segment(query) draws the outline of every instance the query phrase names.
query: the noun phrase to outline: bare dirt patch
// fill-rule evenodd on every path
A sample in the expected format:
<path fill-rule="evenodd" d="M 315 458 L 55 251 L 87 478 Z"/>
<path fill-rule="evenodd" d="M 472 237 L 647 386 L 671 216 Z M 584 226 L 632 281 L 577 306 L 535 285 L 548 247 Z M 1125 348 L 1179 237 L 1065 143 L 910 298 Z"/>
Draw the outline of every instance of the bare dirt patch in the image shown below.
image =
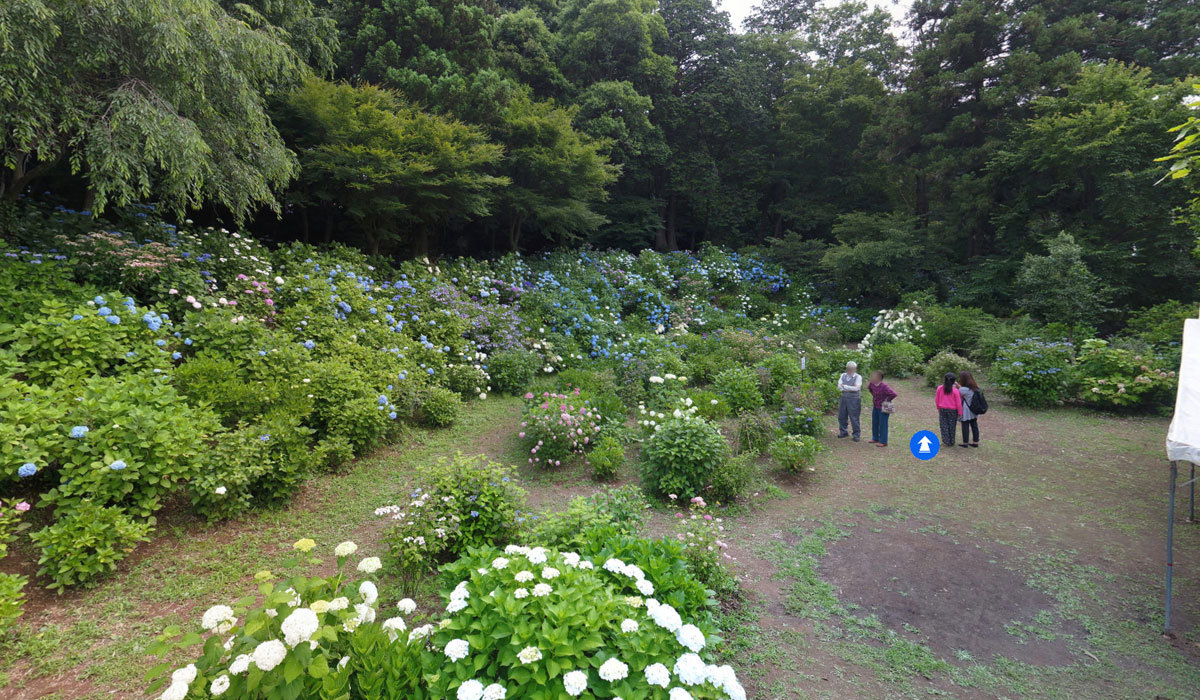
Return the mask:
<path fill-rule="evenodd" d="M 1077 659 L 1060 635 L 1049 641 L 1034 634 L 1011 634 L 1007 627 L 1034 627 L 1037 613 L 1054 608 L 1055 599 L 1026 585 L 1024 578 L 1004 565 L 1012 553 L 1003 546 L 956 539 L 936 532 L 917 532 L 921 524 L 909 521 L 874 527 L 863 524 L 855 528 L 853 535 L 830 546 L 828 555 L 820 562 L 821 576 L 836 588 L 840 600 L 860 606 L 865 612 L 877 614 L 885 626 L 898 631 L 914 626 L 922 632 L 921 640 L 950 662 L 961 649 L 982 662 L 1001 657 L 1044 666 L 1072 665 Z"/>

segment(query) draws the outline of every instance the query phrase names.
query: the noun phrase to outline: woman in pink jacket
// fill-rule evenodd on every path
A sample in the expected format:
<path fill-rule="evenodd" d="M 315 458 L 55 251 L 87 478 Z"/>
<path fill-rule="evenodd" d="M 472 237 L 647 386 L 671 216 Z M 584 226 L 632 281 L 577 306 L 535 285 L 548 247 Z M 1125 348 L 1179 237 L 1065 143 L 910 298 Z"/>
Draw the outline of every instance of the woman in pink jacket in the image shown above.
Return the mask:
<path fill-rule="evenodd" d="M 938 410 L 942 446 L 954 446 L 958 420 L 962 413 L 962 397 L 958 390 L 954 373 L 945 373 L 944 378 L 944 383 L 935 390 L 935 404 Z"/>

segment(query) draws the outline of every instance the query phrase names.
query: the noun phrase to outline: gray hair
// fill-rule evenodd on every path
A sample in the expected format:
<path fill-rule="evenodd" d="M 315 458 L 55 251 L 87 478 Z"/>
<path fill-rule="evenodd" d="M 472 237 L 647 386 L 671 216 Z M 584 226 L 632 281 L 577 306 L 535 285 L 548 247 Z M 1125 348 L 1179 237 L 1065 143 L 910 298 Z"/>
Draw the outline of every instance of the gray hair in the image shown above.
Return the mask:
<path fill-rule="evenodd" d="M 848 361 L 845 367 L 850 368 L 857 369 L 857 363 L 853 361 Z"/>

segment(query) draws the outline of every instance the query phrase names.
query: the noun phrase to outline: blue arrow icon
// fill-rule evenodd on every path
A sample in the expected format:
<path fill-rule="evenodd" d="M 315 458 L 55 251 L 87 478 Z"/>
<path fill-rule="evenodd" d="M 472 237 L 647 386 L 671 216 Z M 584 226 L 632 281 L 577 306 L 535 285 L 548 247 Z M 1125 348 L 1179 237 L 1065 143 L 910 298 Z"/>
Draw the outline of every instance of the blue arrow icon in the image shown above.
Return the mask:
<path fill-rule="evenodd" d="M 910 450 L 914 457 L 920 460 L 928 460 L 936 456 L 940 449 L 940 442 L 937 435 L 930 431 L 925 430 L 915 432 L 910 440 Z"/>

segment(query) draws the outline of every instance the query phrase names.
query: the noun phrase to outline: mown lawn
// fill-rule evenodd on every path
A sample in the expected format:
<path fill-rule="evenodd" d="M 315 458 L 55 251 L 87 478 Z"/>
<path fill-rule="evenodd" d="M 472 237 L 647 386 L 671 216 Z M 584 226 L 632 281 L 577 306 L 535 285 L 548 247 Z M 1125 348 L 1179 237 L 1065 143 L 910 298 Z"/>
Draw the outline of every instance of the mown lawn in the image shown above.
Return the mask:
<path fill-rule="evenodd" d="M 907 452 L 907 438 L 915 429 L 935 427 L 927 391 L 915 382 L 898 382 L 901 394 L 888 449 L 830 438 L 814 472 L 796 476 L 765 470 L 747 503 L 728 508 L 725 525 L 745 594 L 721 613 L 728 640 L 725 653 L 755 698 L 948 697 L 1197 697 L 1200 680 L 1200 527 L 1177 523 L 1177 637 L 1163 638 L 1161 589 L 1166 473 L 1162 452 L 1165 419 L 1104 417 L 1072 410 L 1025 411 L 997 402 L 982 422 L 984 446 L 976 451 L 950 447 L 931 462 L 918 462 Z M 58 596 L 35 590 L 24 620 L 0 651 L 0 696 L 17 698 L 138 697 L 151 660 L 142 652 L 153 635 L 169 624 L 194 625 L 200 610 L 250 591 L 254 571 L 278 568 L 300 536 L 328 545 L 350 538 L 377 555 L 380 522 L 371 511 L 404 495 L 414 468 L 460 450 L 519 464 L 515 433 L 521 402 L 495 397 L 471 405 L 460 425 L 443 432 L 415 431 L 401 443 L 336 474 L 313 479 L 289 507 L 215 525 L 167 515 L 155 540 L 97 589 Z M 598 489 L 579 465 L 546 474 L 521 470 L 533 509 L 561 508 L 570 496 Z M 656 508 L 646 528 L 662 533 L 672 514 Z M 637 476 L 631 465 L 619 477 L 628 482 Z"/>

